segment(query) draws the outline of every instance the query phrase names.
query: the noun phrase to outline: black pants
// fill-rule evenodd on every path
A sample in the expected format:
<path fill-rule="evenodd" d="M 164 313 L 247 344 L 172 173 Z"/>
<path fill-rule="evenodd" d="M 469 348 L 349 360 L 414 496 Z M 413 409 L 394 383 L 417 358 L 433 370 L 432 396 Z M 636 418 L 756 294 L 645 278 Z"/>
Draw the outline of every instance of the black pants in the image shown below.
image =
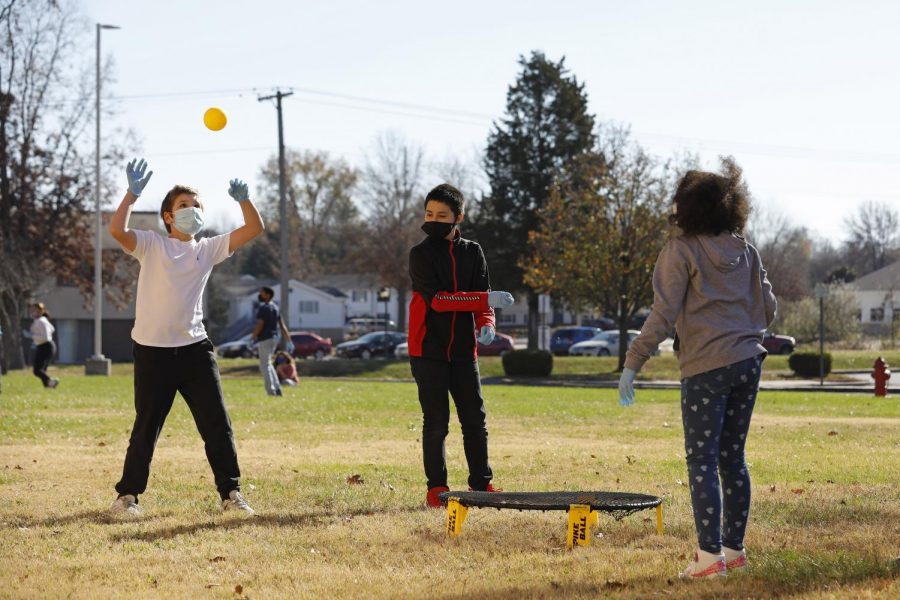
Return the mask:
<path fill-rule="evenodd" d="M 239 490 L 240 474 L 231 424 L 224 402 L 219 373 L 212 343 L 208 339 L 191 345 L 175 348 L 150 347 L 134 343 L 134 387 L 136 415 L 124 464 L 122 479 L 116 484 L 115 489 L 120 495 L 129 494 L 137 496 L 146 490 L 151 462 L 156 443 L 177 392 L 181 393 L 189 408 L 205 445 L 206 454 L 214 475 L 216 486 L 222 499 L 226 499 L 231 490 Z"/>
<path fill-rule="evenodd" d="M 47 387 L 51 379 L 46 371 L 49 366 L 56 349 L 54 342 L 49 341 L 37 346 L 34 353 L 33 364 L 33 374 L 40 379 L 45 387 Z"/>
<path fill-rule="evenodd" d="M 448 433 L 450 413 L 448 393 L 453 398 L 462 430 L 464 450 L 469 470 L 468 485 L 475 490 L 485 490 L 493 475 L 488 461 L 486 415 L 481 389 L 479 369 L 476 361 L 448 362 L 412 357 L 411 370 L 418 387 L 418 394 L 423 413 L 422 443 L 425 472 L 429 488 L 447 485 L 447 473 L 445 451 L 445 439 Z"/>

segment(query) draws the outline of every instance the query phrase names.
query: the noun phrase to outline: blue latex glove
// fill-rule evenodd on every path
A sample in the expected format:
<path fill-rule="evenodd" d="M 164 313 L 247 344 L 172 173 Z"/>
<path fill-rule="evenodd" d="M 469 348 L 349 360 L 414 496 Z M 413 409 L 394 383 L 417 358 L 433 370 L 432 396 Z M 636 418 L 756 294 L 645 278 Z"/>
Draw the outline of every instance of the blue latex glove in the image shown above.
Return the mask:
<path fill-rule="evenodd" d="M 488 345 L 494 340 L 495 336 L 495 331 L 493 327 L 489 326 L 482 326 L 480 332 L 480 333 L 477 337 L 477 341 L 483 345 Z"/>
<path fill-rule="evenodd" d="M 286 343 L 286 350 L 292 357 L 295 349 L 295 346 L 293 342 L 289 340 Z"/>
<path fill-rule="evenodd" d="M 126 165 L 126 174 L 128 181 L 128 189 L 133 195 L 139 197 L 152 175 L 152 170 L 148 174 L 146 171 L 148 165 L 144 159 L 133 159 Z"/>
<path fill-rule="evenodd" d="M 243 181 L 239 179 L 234 179 L 230 181 L 228 193 L 235 201 L 240 202 L 249 200 L 248 185 Z"/>
<path fill-rule="evenodd" d="M 506 308 L 513 305 L 515 301 L 513 295 L 504 291 L 492 291 L 488 293 L 488 305 L 494 308 Z"/>
<path fill-rule="evenodd" d="M 620 399 L 620 404 L 623 406 L 633 406 L 635 399 L 635 393 L 633 384 L 636 376 L 636 371 L 629 368 L 624 368 L 620 378 L 618 386 Z"/>

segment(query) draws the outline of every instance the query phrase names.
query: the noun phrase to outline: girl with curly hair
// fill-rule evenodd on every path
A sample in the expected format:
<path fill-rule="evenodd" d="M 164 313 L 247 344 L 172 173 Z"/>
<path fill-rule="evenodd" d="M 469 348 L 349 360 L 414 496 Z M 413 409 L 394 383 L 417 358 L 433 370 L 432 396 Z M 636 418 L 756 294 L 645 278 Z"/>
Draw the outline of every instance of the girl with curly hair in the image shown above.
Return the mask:
<path fill-rule="evenodd" d="M 766 351 L 762 345 L 763 333 L 774 319 L 777 303 L 757 250 L 741 236 L 750 212 L 749 192 L 732 157 L 722 159 L 722 174 L 692 170 L 685 174 L 674 195 L 672 221 L 681 231 L 660 252 L 653 274 L 654 303 L 640 334 L 630 346 L 619 384 L 620 402 L 626 406 L 634 403 L 634 376 L 673 329 L 681 374 L 681 404 L 692 505 L 699 549 L 681 576 L 694 578 L 724 576 L 728 570 L 742 570 L 749 564 L 743 544 L 750 508 L 750 481 L 744 450 Z"/>

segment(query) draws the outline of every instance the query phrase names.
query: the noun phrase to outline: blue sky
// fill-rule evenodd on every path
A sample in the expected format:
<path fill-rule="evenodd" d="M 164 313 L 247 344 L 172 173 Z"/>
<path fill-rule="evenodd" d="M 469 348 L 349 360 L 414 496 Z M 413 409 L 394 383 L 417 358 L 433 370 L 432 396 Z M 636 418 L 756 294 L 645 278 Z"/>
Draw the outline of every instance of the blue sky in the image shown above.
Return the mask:
<path fill-rule="evenodd" d="M 279 86 L 296 90 L 285 102 L 285 141 L 290 148 L 324 150 L 360 165 L 376 134 L 391 129 L 424 146 L 432 159 L 471 155 L 483 148 L 493 118 L 502 116 L 507 88 L 518 72 L 517 57 L 538 48 L 554 59 L 564 55 L 571 70 L 586 86 L 591 109 L 599 118 L 629 124 L 639 142 L 663 157 L 682 150 L 695 151 L 709 167 L 720 153 L 735 155 L 758 202 L 766 211 L 778 211 L 834 241 L 843 238 L 842 219 L 864 200 L 876 200 L 900 207 L 900 77 L 900 3 L 869 1 L 718 2 L 708 1 L 517 1 L 433 3 L 402 1 L 163 1 L 141 4 L 103 0 L 85 0 L 81 5 L 88 21 L 118 24 L 123 30 L 103 32 L 103 55 L 113 58 L 117 80 L 107 92 L 117 97 L 115 118 L 104 127 L 133 128 L 142 139 L 142 150 L 155 174 L 137 208 L 156 211 L 160 196 L 175 182 L 199 187 L 214 223 L 234 224 L 241 213 L 225 193 L 230 177 L 246 178 L 253 189 L 261 164 L 278 149 L 275 106 L 256 99 Z M 230 118 L 227 128 L 215 134 L 202 127 L 202 114 L 208 106 L 221 106 Z M 93 57 L 93 38 L 84 51 Z"/>

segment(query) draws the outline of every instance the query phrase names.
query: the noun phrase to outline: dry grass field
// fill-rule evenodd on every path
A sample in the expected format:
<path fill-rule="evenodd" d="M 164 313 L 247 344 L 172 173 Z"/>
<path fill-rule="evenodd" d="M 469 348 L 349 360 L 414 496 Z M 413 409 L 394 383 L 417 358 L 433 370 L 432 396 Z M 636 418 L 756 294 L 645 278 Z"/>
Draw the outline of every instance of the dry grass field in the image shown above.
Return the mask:
<path fill-rule="evenodd" d="M 459 540 L 444 537 L 445 512 L 423 509 L 424 488 L 419 441 L 421 418 L 413 384 L 307 379 L 280 399 L 266 398 L 257 377 L 226 378 L 225 389 L 235 428 L 246 495 L 259 514 L 253 519 L 221 515 L 203 448 L 186 406 L 179 398 L 160 439 L 140 520 L 121 521 L 108 518 L 133 416 L 131 380 L 125 367 L 110 379 L 86 378 L 65 369 L 59 390 L 44 390 L 28 372 L 4 376 L 0 407 L 0 594 L 4 598 L 597 598 L 768 598 L 900 598 L 900 407 L 896 400 L 846 394 L 762 393 L 747 446 L 755 490 L 747 542 L 752 571 L 715 582 L 683 582 L 676 577 L 694 546 L 676 391 L 639 390 L 636 407 L 620 409 L 613 390 L 486 386 L 491 454 L 497 484 L 508 490 L 619 490 L 656 494 L 665 500 L 665 534 L 656 535 L 652 510 L 615 521 L 602 515 L 591 547 L 565 550 L 565 514 L 472 509 Z M 458 425 L 447 440 L 452 487 L 463 488 L 466 476 Z"/>

